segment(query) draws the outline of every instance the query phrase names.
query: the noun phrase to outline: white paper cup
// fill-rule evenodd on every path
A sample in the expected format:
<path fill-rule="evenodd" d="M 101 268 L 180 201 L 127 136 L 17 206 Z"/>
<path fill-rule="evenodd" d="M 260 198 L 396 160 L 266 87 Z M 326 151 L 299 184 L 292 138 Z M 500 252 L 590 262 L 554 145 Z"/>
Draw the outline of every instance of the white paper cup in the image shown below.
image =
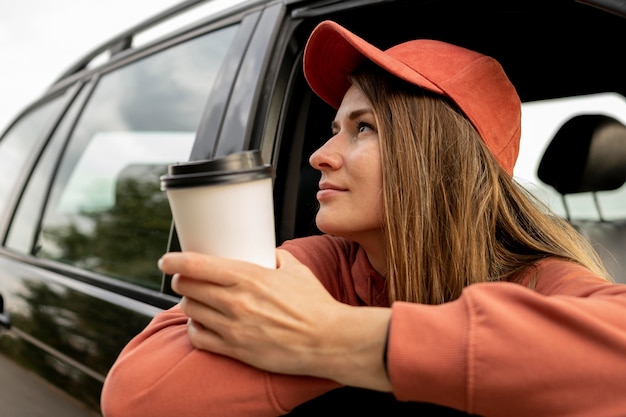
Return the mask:
<path fill-rule="evenodd" d="M 214 160 L 200 161 L 170 165 L 167 174 L 161 177 L 161 187 L 167 194 L 182 251 L 193 251 L 221 257 L 248 261 L 270 268 L 275 268 L 275 239 L 272 176 L 271 166 L 262 164 L 259 151 L 246 151 Z"/>

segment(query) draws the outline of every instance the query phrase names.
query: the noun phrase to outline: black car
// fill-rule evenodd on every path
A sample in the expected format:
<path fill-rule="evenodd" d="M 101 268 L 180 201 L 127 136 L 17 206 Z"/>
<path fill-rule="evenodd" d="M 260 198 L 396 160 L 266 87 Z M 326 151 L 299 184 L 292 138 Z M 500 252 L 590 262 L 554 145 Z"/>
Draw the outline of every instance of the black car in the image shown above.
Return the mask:
<path fill-rule="evenodd" d="M 167 251 L 179 250 L 165 193 L 160 190 L 159 178 L 170 163 L 208 158 L 254 148 L 275 168 L 274 196 L 277 242 L 318 232 L 314 225 L 316 176 L 308 164 L 308 155 L 328 137 L 333 110 L 311 93 L 300 70 L 303 47 L 312 28 L 322 20 L 334 20 L 381 48 L 414 38 L 439 38 L 498 58 L 518 90 L 523 103 L 522 149 L 514 174 L 518 181 L 545 201 L 557 213 L 567 218 L 594 243 L 618 282 L 626 283 L 626 73 L 623 50 L 626 33 L 626 3 L 622 0 L 435 0 L 259 0 L 206 2 L 189 0 L 117 35 L 68 68 L 41 98 L 25 109 L 0 137 L 0 362 L 0 414 L 4 416 L 99 416 L 99 398 L 104 378 L 120 350 L 157 313 L 179 301 L 156 266 L 157 259 Z"/>

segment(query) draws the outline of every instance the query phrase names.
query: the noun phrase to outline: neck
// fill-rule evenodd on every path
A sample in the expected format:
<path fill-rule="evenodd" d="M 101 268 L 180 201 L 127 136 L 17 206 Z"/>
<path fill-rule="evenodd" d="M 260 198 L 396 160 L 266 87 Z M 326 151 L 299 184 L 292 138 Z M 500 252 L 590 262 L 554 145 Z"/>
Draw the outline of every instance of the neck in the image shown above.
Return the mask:
<path fill-rule="evenodd" d="M 357 241 L 364 250 L 367 255 L 369 261 L 372 266 L 381 276 L 386 277 L 387 273 L 387 266 L 385 252 L 384 247 L 382 243 L 382 237 L 379 236 L 377 239 L 372 239 L 371 241 L 365 240 L 361 241 Z"/>

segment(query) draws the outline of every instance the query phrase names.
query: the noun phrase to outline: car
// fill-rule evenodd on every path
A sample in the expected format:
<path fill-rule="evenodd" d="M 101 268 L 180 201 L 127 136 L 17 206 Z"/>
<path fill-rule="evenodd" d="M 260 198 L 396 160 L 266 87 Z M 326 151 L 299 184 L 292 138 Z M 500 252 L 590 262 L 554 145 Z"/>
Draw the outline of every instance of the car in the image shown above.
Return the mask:
<path fill-rule="evenodd" d="M 301 63 L 303 48 L 312 28 L 324 19 L 334 20 L 381 48 L 412 38 L 437 38 L 476 50 L 500 60 L 523 101 L 522 145 L 514 175 L 517 181 L 580 230 L 597 248 L 617 282 L 626 283 L 626 86 L 622 49 L 626 33 L 626 4 L 621 0 L 435 0 L 227 0 L 201 1 L 189 0 L 149 18 L 107 41 L 70 66 L 41 97 L 19 113 L 0 138 L 0 314 L 1 406 L 3 415 L 99 416 L 99 396 L 106 374 L 124 345 L 145 327 L 155 314 L 174 305 L 179 299 L 155 262 L 164 252 L 180 250 L 168 203 L 159 181 L 169 164 L 190 160 L 203 160 L 245 150 L 260 150 L 263 160 L 273 165 L 276 242 L 317 233 L 315 222 L 317 176 L 308 164 L 308 155 L 329 136 L 333 110 L 313 94 L 303 78 Z"/>

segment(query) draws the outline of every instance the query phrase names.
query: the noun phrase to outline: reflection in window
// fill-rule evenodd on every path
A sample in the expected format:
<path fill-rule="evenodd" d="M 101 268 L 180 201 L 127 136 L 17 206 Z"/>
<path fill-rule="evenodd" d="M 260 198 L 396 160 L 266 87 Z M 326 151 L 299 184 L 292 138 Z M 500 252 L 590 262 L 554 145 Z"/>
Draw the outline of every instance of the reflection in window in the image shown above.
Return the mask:
<path fill-rule="evenodd" d="M 58 97 L 44 104 L 22 117 L 5 135 L 0 142 L 0 217 L 4 213 L 12 191 L 20 174 L 23 174 L 23 167 L 28 158 L 30 153 L 36 148 L 35 144 L 39 141 L 46 139 L 43 136 L 45 129 L 50 127 L 49 124 L 61 109 L 63 102 L 62 97 Z"/>
<path fill-rule="evenodd" d="M 156 260 L 166 251 L 171 223 L 171 216 L 165 193 L 160 190 L 159 176 L 165 173 L 169 163 L 187 160 L 207 98 L 236 29 L 228 27 L 158 53 L 103 76 L 76 126 L 60 166 L 51 194 L 50 202 L 45 214 L 39 244 L 39 255 L 154 289 L 160 289 L 161 275 L 156 266 Z"/>
<path fill-rule="evenodd" d="M 39 225 L 39 221 L 49 186 L 52 174 L 72 125 L 87 97 L 89 89 L 84 87 L 63 117 L 47 144 L 45 149 L 30 177 L 13 218 L 6 241 L 6 246 L 16 251 L 27 254 L 32 254 L 37 232 Z"/>

